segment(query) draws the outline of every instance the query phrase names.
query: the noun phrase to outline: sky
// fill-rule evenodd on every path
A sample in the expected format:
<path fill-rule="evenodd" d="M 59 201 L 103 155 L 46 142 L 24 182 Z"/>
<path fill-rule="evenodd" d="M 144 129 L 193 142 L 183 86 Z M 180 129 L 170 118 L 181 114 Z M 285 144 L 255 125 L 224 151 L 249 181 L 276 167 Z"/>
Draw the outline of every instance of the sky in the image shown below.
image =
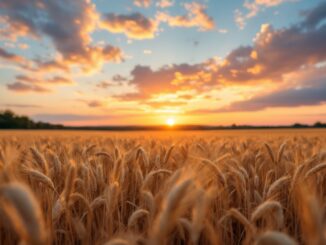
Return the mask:
<path fill-rule="evenodd" d="M 150 125 L 173 124 L 228 125 L 232 124 L 277 125 L 326 121 L 326 0 L 137 0 L 0 0 L 0 110 L 9 109 L 19 114 L 27 115 L 35 120 L 68 125 Z"/>

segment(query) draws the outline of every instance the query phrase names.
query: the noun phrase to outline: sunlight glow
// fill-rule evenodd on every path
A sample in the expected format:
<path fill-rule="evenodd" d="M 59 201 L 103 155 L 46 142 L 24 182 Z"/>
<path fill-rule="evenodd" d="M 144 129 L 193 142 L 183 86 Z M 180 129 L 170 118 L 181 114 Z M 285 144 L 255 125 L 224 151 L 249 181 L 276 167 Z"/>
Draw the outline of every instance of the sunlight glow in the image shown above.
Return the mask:
<path fill-rule="evenodd" d="M 166 120 L 166 124 L 171 127 L 175 125 L 175 119 L 173 118 L 169 118 Z"/>

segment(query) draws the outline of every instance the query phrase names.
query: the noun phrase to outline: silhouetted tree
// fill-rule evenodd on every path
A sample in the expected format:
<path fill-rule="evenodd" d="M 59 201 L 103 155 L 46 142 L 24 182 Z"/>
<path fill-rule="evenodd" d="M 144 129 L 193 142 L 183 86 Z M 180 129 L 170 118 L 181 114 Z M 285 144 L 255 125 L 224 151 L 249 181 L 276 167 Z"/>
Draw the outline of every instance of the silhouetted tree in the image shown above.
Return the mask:
<path fill-rule="evenodd" d="M 310 127 L 308 125 L 297 123 L 296 123 L 291 126 L 294 128 L 303 128 Z"/>
<path fill-rule="evenodd" d="M 39 122 L 35 122 L 27 117 L 28 116 L 20 116 L 13 114 L 15 113 L 9 110 L 5 110 L 5 111 L 0 112 L 0 128 L 3 129 L 59 129 L 64 127 L 61 125 L 54 125 L 47 123 Z"/>
<path fill-rule="evenodd" d="M 325 128 L 326 127 L 326 123 L 316 122 L 313 126 L 313 127 L 320 128 Z"/>

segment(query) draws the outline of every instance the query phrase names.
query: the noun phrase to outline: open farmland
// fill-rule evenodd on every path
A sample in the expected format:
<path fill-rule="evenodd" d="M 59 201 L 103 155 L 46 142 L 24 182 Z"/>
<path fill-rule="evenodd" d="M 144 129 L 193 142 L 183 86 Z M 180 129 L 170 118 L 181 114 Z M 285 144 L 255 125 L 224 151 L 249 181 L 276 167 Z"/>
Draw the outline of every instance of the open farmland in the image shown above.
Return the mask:
<path fill-rule="evenodd" d="M 326 130 L 316 129 L 302 130 L 273 130 L 184 132 L 178 131 L 136 132 L 28 131 L 0 131 L 0 244 L 86 244 L 256 244 L 325 244 L 326 161 Z"/>

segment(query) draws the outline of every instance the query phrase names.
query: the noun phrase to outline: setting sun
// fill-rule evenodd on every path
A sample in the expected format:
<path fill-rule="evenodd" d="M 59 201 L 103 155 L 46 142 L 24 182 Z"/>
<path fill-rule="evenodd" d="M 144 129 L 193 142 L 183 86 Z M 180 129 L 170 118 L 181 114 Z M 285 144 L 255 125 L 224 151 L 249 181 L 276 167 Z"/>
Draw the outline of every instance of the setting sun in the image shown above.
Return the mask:
<path fill-rule="evenodd" d="M 175 119 L 173 118 L 169 118 L 166 120 L 166 124 L 171 127 L 172 125 L 173 127 L 175 123 Z"/>

